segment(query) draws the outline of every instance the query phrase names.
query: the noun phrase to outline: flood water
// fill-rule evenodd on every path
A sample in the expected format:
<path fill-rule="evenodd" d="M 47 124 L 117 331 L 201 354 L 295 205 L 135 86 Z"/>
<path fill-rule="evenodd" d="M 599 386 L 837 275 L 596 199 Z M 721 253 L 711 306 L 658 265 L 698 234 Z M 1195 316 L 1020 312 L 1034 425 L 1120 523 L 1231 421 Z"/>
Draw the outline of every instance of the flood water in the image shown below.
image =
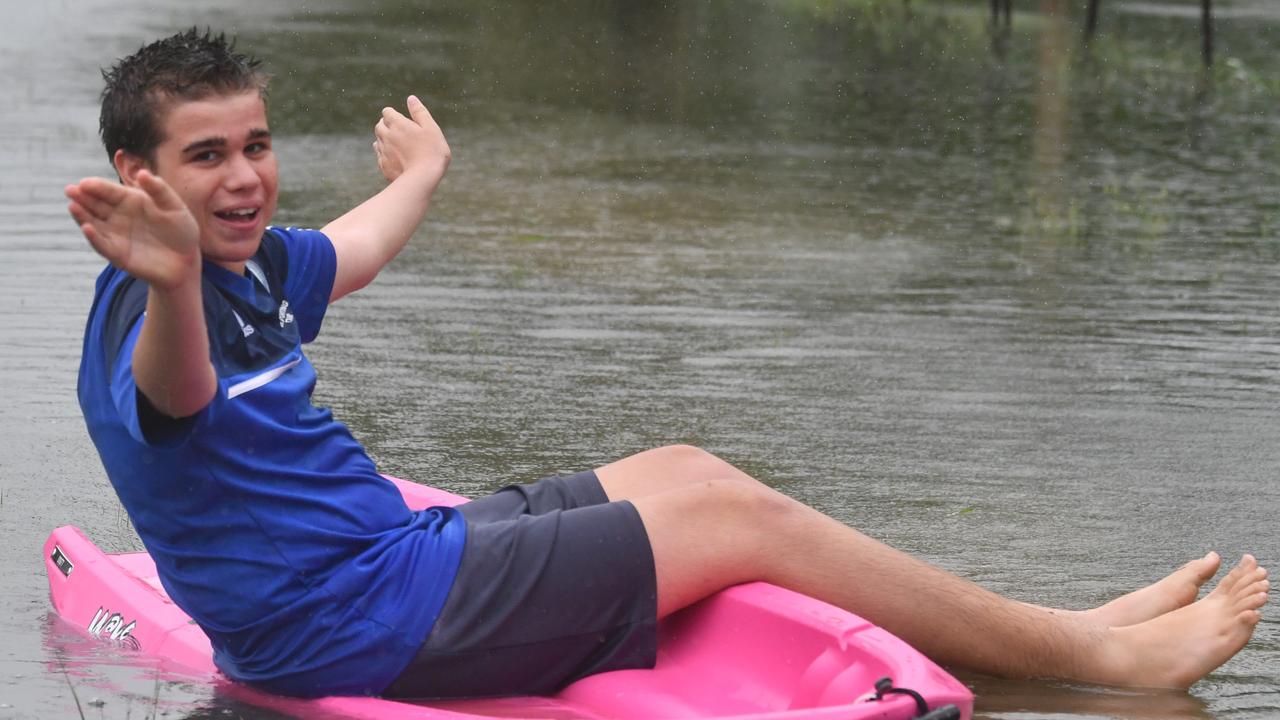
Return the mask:
<path fill-rule="evenodd" d="M 1215 70 L 1200 71 L 1196 3 L 1107 1 L 1093 47 L 1081 48 L 1079 2 L 1021 3 L 1007 36 L 989 31 L 985 3 L 679 1 L 641 10 L 624 1 L 560 0 L 533 4 L 335 0 L 294 4 L 215 0 L 195 8 L 150 0 L 5 1 L 0 47 L 0 386 L 0 607 L 0 718 L 273 718 L 88 640 L 50 615 L 40 547 L 52 527 L 74 523 L 110 552 L 139 548 L 84 432 L 73 392 L 83 323 L 100 263 L 67 219 L 60 188 L 73 178 L 110 172 L 96 135 L 98 69 L 152 38 L 195 24 L 231 31 L 273 71 L 271 115 L 283 175 L 279 223 L 319 227 L 381 186 L 368 143 L 380 107 L 420 93 L 446 132 L 456 157 L 423 231 L 375 285 L 334 307 L 311 354 L 321 376 L 316 395 L 352 427 L 384 471 L 472 495 L 553 472 L 582 469 L 662 443 L 694 442 L 861 530 L 1007 595 L 1073 609 L 1103 603 L 1210 549 L 1280 565 L 1280 199 L 1280 8 L 1266 0 L 1219 1 Z M 1017 720 L 1080 718 L 1263 718 L 1280 716 L 1280 615 L 1271 608 L 1247 649 L 1185 695 L 960 676 L 978 692 L 978 717 Z"/>

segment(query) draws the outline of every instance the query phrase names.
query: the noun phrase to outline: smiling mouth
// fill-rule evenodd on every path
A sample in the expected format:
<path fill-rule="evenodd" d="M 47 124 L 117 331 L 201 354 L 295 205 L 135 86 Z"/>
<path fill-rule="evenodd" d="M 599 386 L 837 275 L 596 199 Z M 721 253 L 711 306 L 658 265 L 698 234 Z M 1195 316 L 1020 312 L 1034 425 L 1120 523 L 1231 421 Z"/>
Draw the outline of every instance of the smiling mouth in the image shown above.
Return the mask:
<path fill-rule="evenodd" d="M 258 217 L 260 210 L 257 208 L 243 208 L 223 211 L 215 211 L 214 215 L 224 220 L 240 223 L 253 221 Z"/>

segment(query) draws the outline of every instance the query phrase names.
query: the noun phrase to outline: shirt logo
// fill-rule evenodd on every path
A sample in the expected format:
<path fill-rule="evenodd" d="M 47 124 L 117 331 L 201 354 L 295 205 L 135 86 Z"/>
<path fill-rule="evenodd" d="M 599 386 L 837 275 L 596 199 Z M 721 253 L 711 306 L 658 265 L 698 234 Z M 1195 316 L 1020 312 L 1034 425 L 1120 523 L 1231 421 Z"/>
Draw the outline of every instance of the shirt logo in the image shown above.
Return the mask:
<path fill-rule="evenodd" d="M 244 337 L 248 337 L 255 332 L 255 328 L 251 325 L 245 322 L 235 310 L 231 310 L 240 327 Z"/>
<path fill-rule="evenodd" d="M 283 328 L 286 324 L 294 323 L 294 316 L 289 310 L 289 305 L 287 300 L 283 300 L 280 305 L 278 316 L 280 327 Z"/>

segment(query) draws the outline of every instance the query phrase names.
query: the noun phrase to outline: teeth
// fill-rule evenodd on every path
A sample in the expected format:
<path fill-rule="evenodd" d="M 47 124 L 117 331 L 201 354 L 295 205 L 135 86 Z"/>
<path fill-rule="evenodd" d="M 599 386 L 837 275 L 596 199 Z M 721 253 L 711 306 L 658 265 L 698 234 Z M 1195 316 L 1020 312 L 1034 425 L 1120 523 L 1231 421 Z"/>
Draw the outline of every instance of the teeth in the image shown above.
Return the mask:
<path fill-rule="evenodd" d="M 256 209 L 238 209 L 236 210 L 230 210 L 219 213 L 226 216 L 245 218 L 250 217 L 256 214 Z"/>

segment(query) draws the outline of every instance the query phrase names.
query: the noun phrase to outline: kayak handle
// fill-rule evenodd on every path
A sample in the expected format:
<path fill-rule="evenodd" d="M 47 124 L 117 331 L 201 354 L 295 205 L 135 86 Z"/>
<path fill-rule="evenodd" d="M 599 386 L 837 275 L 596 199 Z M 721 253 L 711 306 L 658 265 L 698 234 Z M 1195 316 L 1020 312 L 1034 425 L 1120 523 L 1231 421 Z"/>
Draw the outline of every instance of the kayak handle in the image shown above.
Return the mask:
<path fill-rule="evenodd" d="M 913 720 L 960 720 L 961 716 L 959 708 L 953 704 L 945 705 L 930 711 L 927 703 L 921 694 L 914 690 L 907 688 L 894 687 L 891 677 L 886 676 L 876 681 L 874 686 L 876 691 L 875 701 L 882 700 L 885 695 L 894 694 L 902 694 L 910 696 L 915 702 L 918 713 Z"/>

